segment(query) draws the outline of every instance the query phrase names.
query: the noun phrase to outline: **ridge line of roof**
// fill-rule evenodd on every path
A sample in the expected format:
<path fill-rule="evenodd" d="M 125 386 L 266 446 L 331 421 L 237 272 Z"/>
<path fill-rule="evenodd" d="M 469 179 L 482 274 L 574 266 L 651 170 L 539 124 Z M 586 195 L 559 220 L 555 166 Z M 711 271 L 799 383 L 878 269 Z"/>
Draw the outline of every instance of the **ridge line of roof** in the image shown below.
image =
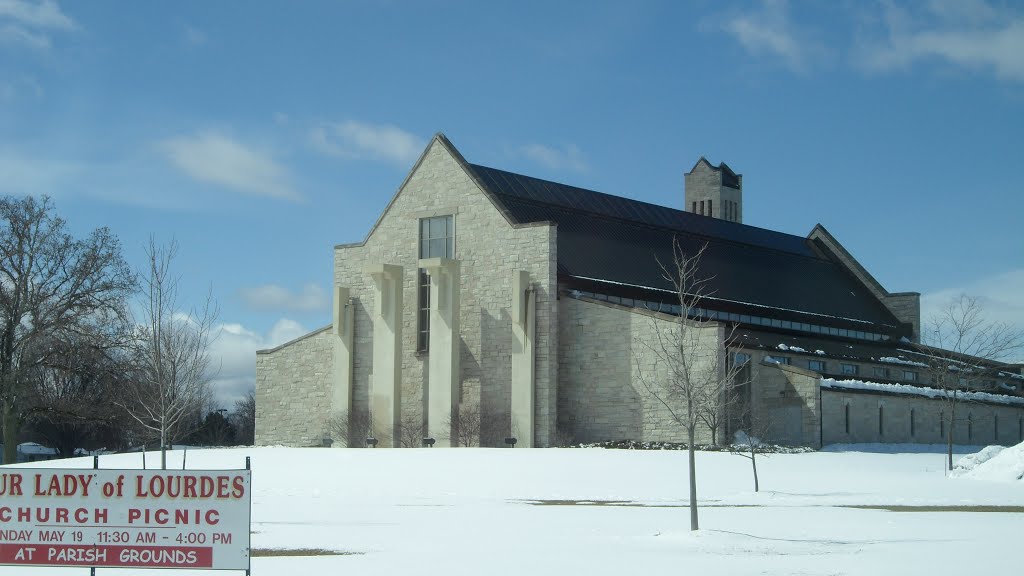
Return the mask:
<path fill-rule="evenodd" d="M 650 229 L 684 233 L 700 238 L 778 252 L 818 261 L 823 260 L 817 257 L 769 246 L 740 241 L 719 236 L 714 236 L 696 231 L 646 222 L 625 216 L 608 213 L 520 196 L 498 190 L 488 190 L 492 194 L 500 198 L 507 197 L 535 206 L 555 207 L 609 220 L 628 223 Z M 674 216 L 689 215 L 694 217 L 698 215 L 671 207 L 572 185 L 482 165 L 469 163 L 474 170 L 478 168 L 512 175 L 578 190 L 585 193 L 602 196 L 672 212 Z M 757 230 L 763 233 L 780 236 L 806 243 L 807 237 L 777 231 L 746 224 L 717 219 L 722 223 Z"/>

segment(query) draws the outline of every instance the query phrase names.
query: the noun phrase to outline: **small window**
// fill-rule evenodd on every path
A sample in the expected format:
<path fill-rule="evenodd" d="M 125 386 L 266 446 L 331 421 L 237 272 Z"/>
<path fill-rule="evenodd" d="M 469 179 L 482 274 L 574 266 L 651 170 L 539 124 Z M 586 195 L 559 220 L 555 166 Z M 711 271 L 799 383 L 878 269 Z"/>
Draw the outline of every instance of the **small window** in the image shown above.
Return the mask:
<path fill-rule="evenodd" d="M 808 369 L 820 372 L 825 372 L 825 362 L 820 360 L 808 360 Z"/>
<path fill-rule="evenodd" d="M 790 358 L 783 356 L 779 356 L 765 355 L 765 361 L 771 363 L 783 364 L 788 365 L 790 364 Z"/>
<path fill-rule="evenodd" d="M 994 441 L 998 443 L 999 433 L 999 418 L 998 414 L 993 415 L 994 433 Z"/>
<path fill-rule="evenodd" d="M 712 200 L 709 199 L 707 208 L 708 216 L 714 216 L 712 208 Z"/>
<path fill-rule="evenodd" d="M 885 378 L 885 379 L 889 378 L 889 369 L 884 367 L 879 367 L 875 366 L 877 367 L 873 367 L 873 376 L 879 378 Z"/>
<path fill-rule="evenodd" d="M 849 435 L 850 429 L 850 408 L 849 404 L 844 404 L 844 411 L 845 433 Z"/>
<path fill-rule="evenodd" d="M 705 201 L 701 200 L 703 201 L 700 201 L 700 213 L 701 215 L 705 215 Z"/>
<path fill-rule="evenodd" d="M 911 407 L 909 415 L 910 433 L 911 437 L 915 437 L 915 410 Z"/>
<path fill-rule="evenodd" d="M 903 379 L 910 382 L 916 382 L 918 379 L 918 373 L 915 371 L 904 370 L 902 374 Z"/>
<path fill-rule="evenodd" d="M 856 365 L 844 363 L 841 363 L 841 370 L 842 374 L 847 375 L 857 375 L 859 372 L 859 367 Z"/>
<path fill-rule="evenodd" d="M 736 366 L 741 366 L 749 362 L 751 358 L 749 354 L 743 353 L 738 351 L 735 355 L 735 362 Z"/>
<path fill-rule="evenodd" d="M 878 433 L 880 437 L 884 435 L 884 407 L 879 404 L 878 413 Z"/>
<path fill-rule="evenodd" d="M 693 213 L 697 213 L 697 201 L 693 201 L 692 204 L 692 211 Z"/>

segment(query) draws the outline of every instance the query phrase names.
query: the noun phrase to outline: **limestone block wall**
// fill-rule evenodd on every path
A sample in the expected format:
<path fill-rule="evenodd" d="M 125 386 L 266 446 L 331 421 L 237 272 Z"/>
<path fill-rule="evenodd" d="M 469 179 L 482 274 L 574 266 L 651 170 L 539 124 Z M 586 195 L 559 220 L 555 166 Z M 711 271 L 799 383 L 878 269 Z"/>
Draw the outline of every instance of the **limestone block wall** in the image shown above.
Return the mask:
<path fill-rule="evenodd" d="M 330 380 L 333 374 L 333 347 L 331 326 L 328 326 L 274 349 L 256 352 L 256 417 L 255 440 L 257 445 L 319 446 L 329 432 Z"/>
<path fill-rule="evenodd" d="M 823 412 L 822 435 L 824 444 L 843 443 L 909 443 L 942 444 L 947 440 L 945 423 L 948 404 L 941 399 L 857 391 L 845 391 L 825 388 L 821 392 Z M 958 404 L 954 427 L 954 442 L 958 444 L 983 445 L 992 444 L 1012 445 L 1024 441 L 1024 407 L 963 402 Z"/>
<path fill-rule="evenodd" d="M 913 327 L 913 334 L 912 341 L 920 342 L 921 317 L 920 308 L 920 293 L 912 292 L 905 292 L 901 293 L 890 293 L 881 299 L 885 305 L 901 322 L 910 323 Z"/>
<path fill-rule="evenodd" d="M 416 352 L 419 219 L 453 214 L 455 233 L 453 258 L 460 261 L 460 351 L 461 389 L 458 393 L 461 410 L 480 410 L 485 421 L 483 445 L 499 445 L 516 427 L 510 415 L 512 332 L 511 309 L 513 271 L 526 269 L 536 289 L 536 374 L 535 435 L 537 447 L 552 445 L 555 426 L 557 399 L 557 314 L 556 281 L 557 267 L 556 228 L 549 224 L 513 227 L 466 172 L 457 153 L 440 139 L 435 139 L 363 243 L 335 247 L 335 283 L 350 288 L 355 307 L 353 398 L 354 409 L 366 408 L 372 370 L 372 328 L 369 313 L 373 308 L 371 280 L 361 272 L 364 265 L 374 263 L 397 264 L 404 268 L 402 420 L 408 425 L 422 423 L 426 410 L 423 393 L 431 355 Z"/>
<path fill-rule="evenodd" d="M 819 374 L 797 367 L 761 361 L 751 363 L 751 394 L 756 415 L 767 425 L 766 439 L 771 442 L 785 445 L 820 446 Z"/>
<path fill-rule="evenodd" d="M 593 442 L 628 439 L 646 441 L 686 442 L 686 430 L 674 421 L 666 408 L 646 390 L 640 376 L 652 383 L 664 380 L 668 371 L 645 344 L 656 345 L 658 331 L 664 333 L 674 328 L 673 317 L 607 303 L 563 296 L 559 310 L 559 426 L 564 435 L 577 442 Z M 701 349 L 710 357 L 721 353 L 721 328 L 715 323 L 696 329 Z M 710 432 L 703 426 L 698 426 L 697 443 L 711 442 Z M 675 403 L 678 410 L 685 410 L 685 404 Z"/>

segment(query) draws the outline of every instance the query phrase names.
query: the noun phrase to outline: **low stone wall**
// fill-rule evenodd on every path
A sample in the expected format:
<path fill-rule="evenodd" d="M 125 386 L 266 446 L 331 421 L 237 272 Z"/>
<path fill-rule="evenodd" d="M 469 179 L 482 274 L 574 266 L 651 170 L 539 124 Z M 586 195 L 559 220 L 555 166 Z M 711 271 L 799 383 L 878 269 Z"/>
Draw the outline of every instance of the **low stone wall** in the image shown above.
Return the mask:
<path fill-rule="evenodd" d="M 331 380 L 333 372 L 333 353 L 331 325 L 271 350 L 259 351 L 256 358 L 256 412 L 255 441 L 257 445 L 319 446 L 328 435 L 328 418 L 330 407 Z"/>
<path fill-rule="evenodd" d="M 914 396 L 887 394 L 868 391 L 829 389 L 821 389 L 823 417 L 823 444 L 844 443 L 910 443 L 939 444 L 946 443 L 949 405 L 943 400 Z M 954 443 L 978 445 L 998 444 L 1011 445 L 1024 441 L 1024 407 L 1009 406 L 974 402 L 961 402 L 957 405 L 954 424 Z"/>

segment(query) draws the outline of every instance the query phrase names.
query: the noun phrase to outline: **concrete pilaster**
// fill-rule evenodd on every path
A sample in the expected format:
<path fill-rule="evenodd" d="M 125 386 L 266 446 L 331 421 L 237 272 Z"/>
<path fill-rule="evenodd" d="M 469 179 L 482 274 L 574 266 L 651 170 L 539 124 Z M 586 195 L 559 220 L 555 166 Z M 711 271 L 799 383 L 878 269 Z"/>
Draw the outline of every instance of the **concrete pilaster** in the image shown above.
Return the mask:
<path fill-rule="evenodd" d="M 365 267 L 364 272 L 370 275 L 374 283 L 373 344 L 373 371 L 371 379 L 371 412 L 374 432 L 388 437 L 379 438 L 379 447 L 397 447 L 400 442 L 400 422 L 402 370 L 402 306 L 403 270 L 401 266 L 385 264 L 378 264 Z"/>
<path fill-rule="evenodd" d="M 451 428 L 451 418 L 453 407 L 457 405 L 460 385 L 460 331 L 459 327 L 460 307 L 460 266 L 457 260 L 443 258 L 419 259 L 419 267 L 425 269 L 429 275 L 431 295 L 427 400 L 428 407 L 427 434 L 441 444 L 453 446 L 457 444 Z"/>
<path fill-rule="evenodd" d="M 527 271 L 517 270 L 513 272 L 512 291 L 512 329 L 514 338 L 511 363 L 511 406 L 512 430 L 518 441 L 517 446 L 534 447 L 535 381 L 535 335 L 536 295 L 530 284 L 530 277 Z"/>
<path fill-rule="evenodd" d="M 351 412 L 352 406 L 352 383 L 354 352 L 353 345 L 354 323 L 353 312 L 347 287 L 335 286 L 333 304 L 332 342 L 334 350 L 334 373 L 332 382 L 331 405 L 331 420 L 336 422 L 338 418 Z M 347 438 L 334 438 L 333 447 L 345 447 Z M 334 434 L 348 434 L 348 430 L 330 430 Z"/>

